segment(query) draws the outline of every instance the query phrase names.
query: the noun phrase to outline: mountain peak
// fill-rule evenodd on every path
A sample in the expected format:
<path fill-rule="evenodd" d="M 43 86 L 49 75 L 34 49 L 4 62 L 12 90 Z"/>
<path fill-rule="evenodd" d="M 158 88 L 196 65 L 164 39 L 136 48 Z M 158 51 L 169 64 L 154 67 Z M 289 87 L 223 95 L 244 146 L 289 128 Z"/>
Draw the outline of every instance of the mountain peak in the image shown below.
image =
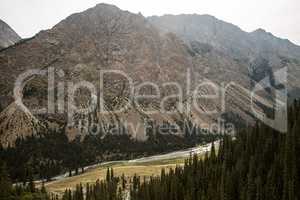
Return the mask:
<path fill-rule="evenodd" d="M 257 29 L 256 30 L 252 32 L 252 34 L 256 34 L 265 35 L 273 36 L 273 34 L 269 32 L 268 33 L 265 29 L 259 28 Z"/>
<path fill-rule="evenodd" d="M 102 3 L 100 3 L 95 6 L 85 11 L 87 11 L 93 13 L 97 13 L 99 12 L 107 14 L 110 13 L 115 13 L 123 11 L 127 12 L 124 10 L 123 10 L 116 6 L 112 4 Z M 86 13 L 84 10 L 82 13 Z"/>
<path fill-rule="evenodd" d="M 111 8 L 112 10 L 112 8 L 116 9 L 120 9 L 118 7 L 112 4 L 102 3 L 97 4 L 94 8 L 103 8 L 107 9 Z"/>
<path fill-rule="evenodd" d="M 267 33 L 265 29 L 259 28 L 256 30 L 252 32 L 263 33 Z"/>

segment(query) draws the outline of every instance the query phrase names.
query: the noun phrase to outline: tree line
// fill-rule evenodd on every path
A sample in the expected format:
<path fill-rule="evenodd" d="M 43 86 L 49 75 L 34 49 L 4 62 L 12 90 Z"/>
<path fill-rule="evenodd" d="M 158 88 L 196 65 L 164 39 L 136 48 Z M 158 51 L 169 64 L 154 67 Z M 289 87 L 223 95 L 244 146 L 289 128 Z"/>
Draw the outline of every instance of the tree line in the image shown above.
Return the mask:
<path fill-rule="evenodd" d="M 127 134 L 117 135 L 108 134 L 103 138 L 101 134 L 97 135 L 88 135 L 83 138 L 79 137 L 70 142 L 64 131 L 64 127 L 63 129 L 55 131 L 49 129 L 45 132 L 24 138 L 17 138 L 15 145 L 4 148 L 0 146 L 0 160 L 6 163 L 9 175 L 12 182 L 16 182 L 27 183 L 31 175 L 35 179 L 42 179 L 48 182 L 53 177 L 60 174 L 68 172 L 70 176 L 76 175 L 84 171 L 85 166 L 111 160 L 127 160 L 139 157 L 157 154 L 192 147 L 196 144 L 206 143 L 214 140 L 219 136 L 210 134 L 192 135 L 187 134 L 183 137 L 171 134 L 153 134 L 151 129 L 147 131 L 148 140 L 144 141 L 139 141 L 132 138 Z"/>
<path fill-rule="evenodd" d="M 240 132 L 233 138 L 229 136 L 225 136 L 222 141 L 217 153 L 213 145 L 210 153 L 203 158 L 199 158 L 196 154 L 185 162 L 184 167 L 177 167 L 168 173 L 163 170 L 159 177 L 151 177 L 149 181 L 144 181 L 131 188 L 131 200 L 161 200 L 165 199 L 172 200 L 270 200 L 295 200 L 300 199 L 300 156 L 300 136 L 300 101 L 295 101 L 289 110 L 288 132 L 284 135 L 263 124 L 258 124 L 254 127 Z"/>
<path fill-rule="evenodd" d="M 40 189 L 36 188 L 35 184 L 32 177 L 30 179 L 28 183 L 24 184 L 19 184 L 13 185 L 9 176 L 5 163 L 3 163 L 0 159 L 0 200 L 54 200 L 58 199 L 58 196 L 50 196 L 47 192 L 43 183 Z"/>
<path fill-rule="evenodd" d="M 203 156 L 194 155 L 185 161 L 184 166 L 178 166 L 168 171 L 162 170 L 160 176 L 146 177 L 133 176 L 129 184 L 130 188 L 126 187 L 127 183 L 124 177 L 115 177 L 112 169 L 108 170 L 106 180 L 98 181 L 94 184 L 89 184 L 85 186 L 79 184 L 74 191 L 66 190 L 63 196 L 63 200 L 117 200 L 124 199 L 128 194 L 131 200 L 161 200 L 165 199 L 172 200 L 278 200 L 297 200 L 300 196 L 299 186 L 300 174 L 300 157 L 298 156 L 300 152 L 300 101 L 296 100 L 289 109 L 288 116 L 288 133 L 282 134 L 263 124 L 257 124 L 253 127 L 245 129 L 237 133 L 234 137 L 225 134 L 217 150 L 213 144 L 210 153 Z M 12 200 L 16 195 L 18 186 L 11 187 L 9 173 L 1 167 L 0 186 L 2 197 L 12 196 Z M 26 170 L 27 176 L 27 184 L 20 186 L 24 192 L 18 194 L 28 193 L 33 196 L 44 195 L 41 191 L 32 188 L 33 173 L 30 168 Z M 41 200 L 50 197 L 42 197 Z"/>
<path fill-rule="evenodd" d="M 299 133 L 300 129 L 300 101 L 295 101 L 289 110 L 288 132 L 284 134 L 280 133 L 273 129 L 262 124 L 257 124 L 255 127 L 246 129 L 237 133 L 235 137 L 229 136 L 224 136 L 218 148 L 212 145 L 211 152 L 203 157 L 195 154 L 185 161 L 184 166 L 179 166 L 167 172 L 162 170 L 160 176 L 154 176 L 149 178 L 141 177 L 135 175 L 131 180 L 129 192 L 131 200 L 295 200 L 300 199 L 299 180 L 300 182 L 300 156 L 300 137 Z M 78 192 L 82 190 L 81 186 L 77 187 L 73 194 L 70 191 L 65 193 L 63 200 L 112 200 L 125 199 L 128 189 L 120 184 L 118 188 L 116 182 L 113 190 L 109 189 L 109 180 L 104 181 L 88 187 L 86 197 L 84 194 L 77 196 Z M 111 195 L 105 196 L 109 190 Z M 96 196 L 97 191 L 103 191 Z"/>

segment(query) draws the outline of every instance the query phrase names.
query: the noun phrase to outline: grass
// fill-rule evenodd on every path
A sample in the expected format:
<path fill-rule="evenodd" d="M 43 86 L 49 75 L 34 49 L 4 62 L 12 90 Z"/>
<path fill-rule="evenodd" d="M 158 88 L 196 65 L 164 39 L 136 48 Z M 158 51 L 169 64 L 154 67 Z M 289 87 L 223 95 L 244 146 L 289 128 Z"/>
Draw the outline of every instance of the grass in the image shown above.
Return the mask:
<path fill-rule="evenodd" d="M 76 185 L 82 183 L 84 187 L 88 183 L 94 183 L 98 180 L 102 180 L 106 178 L 106 174 L 107 168 L 114 168 L 114 175 L 117 177 L 121 177 L 123 173 L 127 179 L 132 178 L 135 174 L 141 177 L 145 177 L 156 176 L 160 175 L 162 169 L 165 169 L 167 173 L 171 168 L 174 168 L 179 165 L 183 165 L 186 158 L 182 157 L 177 157 L 177 158 L 157 160 L 153 161 L 135 162 L 128 162 L 124 161 L 109 163 L 86 170 L 85 173 L 76 176 L 70 177 L 65 178 L 61 180 L 58 180 L 46 183 L 45 186 L 48 192 L 55 194 L 62 195 L 66 189 L 75 189 Z M 199 154 L 200 158 L 204 158 L 202 157 L 206 154 Z M 40 183 L 36 186 L 40 187 L 41 185 Z M 216 147 L 216 152 L 218 149 Z"/>
<path fill-rule="evenodd" d="M 170 159 L 158 161 L 149 162 L 141 163 L 131 163 L 123 162 L 105 165 L 94 168 L 88 170 L 84 173 L 76 176 L 64 178 L 65 179 L 50 182 L 46 183 L 45 186 L 48 192 L 55 194 L 61 195 L 66 189 L 74 189 L 77 184 L 81 183 L 84 185 L 88 183 L 94 183 L 98 180 L 102 180 L 105 179 L 106 175 L 107 168 L 112 167 L 114 170 L 114 175 L 119 178 L 123 173 L 127 178 L 132 177 L 136 174 L 141 177 L 147 177 L 160 175 L 161 171 L 163 168 L 167 171 L 172 168 L 174 168 L 178 165 L 182 165 L 184 162 L 184 158 L 178 158 L 176 159 Z"/>

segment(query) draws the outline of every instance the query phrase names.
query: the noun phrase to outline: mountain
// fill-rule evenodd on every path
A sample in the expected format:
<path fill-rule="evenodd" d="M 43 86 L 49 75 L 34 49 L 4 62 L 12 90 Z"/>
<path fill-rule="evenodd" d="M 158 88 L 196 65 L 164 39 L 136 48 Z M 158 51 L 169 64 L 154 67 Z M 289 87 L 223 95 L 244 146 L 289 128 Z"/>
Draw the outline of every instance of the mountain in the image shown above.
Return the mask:
<path fill-rule="evenodd" d="M 241 63 L 241 67 L 238 71 L 240 72 L 244 70 L 254 78 L 255 74 L 251 74 L 254 70 L 250 68 L 255 67 L 261 68 L 261 66 L 256 66 L 262 59 L 266 60 L 273 72 L 285 66 L 288 66 L 289 76 L 288 83 L 290 89 L 299 87 L 299 79 L 300 75 L 298 70 L 300 57 L 300 47 L 292 43 L 288 40 L 279 38 L 268 32 L 262 29 L 258 29 L 255 31 L 249 33 L 242 30 L 237 26 L 223 21 L 209 15 L 185 14 L 180 15 L 175 15 L 153 16 L 147 19 L 164 34 L 168 32 L 176 34 L 180 38 L 185 41 L 186 44 L 195 49 L 200 49 L 200 51 L 208 51 L 212 49 L 216 50 L 229 57 Z M 261 70 L 260 68 L 261 74 L 257 74 L 258 78 L 265 75 L 263 74 L 270 69 Z M 243 63 L 248 68 L 242 67 Z"/>
<path fill-rule="evenodd" d="M 8 129 L 16 130 L 11 123 L 5 123 L 11 120 L 11 113 L 4 110 L 8 107 L 16 111 L 13 95 L 13 90 L 16 80 L 20 74 L 31 69 L 43 69 L 46 75 L 55 74 L 55 85 L 49 87 L 48 78 L 44 75 L 37 75 L 27 80 L 23 91 L 23 101 L 29 110 L 47 107 L 48 99 L 47 94 L 52 91 L 58 96 L 53 97 L 55 111 L 42 114 L 34 114 L 34 128 L 40 124 L 49 127 L 65 126 L 70 120 L 75 122 L 65 129 L 69 138 L 73 139 L 84 131 L 77 125 L 83 120 L 99 124 L 109 130 L 111 123 L 124 125 L 125 121 L 139 126 L 136 132 L 127 130 L 133 137 L 145 139 L 145 119 L 154 121 L 158 124 L 171 123 L 176 123 L 185 119 L 191 120 L 202 128 L 209 128 L 221 115 L 237 115 L 236 119 L 243 119 L 250 123 L 256 121 L 250 113 L 251 89 L 253 81 L 258 81 L 267 74 L 272 75 L 275 70 L 288 65 L 290 81 L 288 85 L 291 90 L 299 87 L 299 47 L 286 40 L 279 39 L 270 34 L 260 30 L 248 34 L 234 25 L 219 20 L 211 16 L 191 15 L 152 17 L 146 18 L 139 14 L 135 14 L 121 10 L 115 6 L 106 4 L 100 4 L 83 12 L 73 14 L 56 25 L 51 29 L 39 32 L 36 36 L 19 42 L 15 45 L 0 51 L 0 106 L 4 113 L 0 124 L 0 128 L 5 127 L 1 134 L 6 134 Z M 140 101 L 142 110 L 134 104 L 129 110 L 119 113 L 101 113 L 99 107 L 93 112 L 83 116 L 75 112 L 70 105 L 69 87 L 70 83 L 76 84 L 81 81 L 87 81 L 94 86 L 98 94 L 103 93 L 104 107 L 116 109 L 130 101 L 130 92 L 129 83 L 125 76 L 118 74 L 108 74 L 103 78 L 104 87 L 100 87 L 100 70 L 121 70 L 129 76 L 136 86 L 147 81 L 158 85 L 161 90 L 161 97 L 148 101 Z M 191 90 L 195 89 L 201 81 L 209 80 L 219 86 L 233 82 L 244 88 L 235 86 L 229 87 L 225 94 L 226 106 L 224 111 L 222 99 L 204 99 L 199 102 L 199 109 L 191 109 L 188 113 L 178 111 L 177 102 L 187 105 L 191 104 L 191 97 L 186 86 L 191 81 Z M 178 94 L 178 87 L 173 84 L 164 87 L 165 82 L 179 83 L 184 94 L 182 99 L 176 97 L 166 100 L 165 107 L 177 110 L 170 115 L 159 111 L 160 102 L 163 98 L 173 94 Z M 80 108 L 85 108 L 91 99 L 88 91 L 83 89 L 77 91 L 75 101 Z M 214 94 L 214 88 L 209 85 L 203 85 L 197 93 L 201 95 Z M 155 89 L 149 84 L 141 88 L 144 94 L 155 94 Z M 273 105 L 269 100 L 258 96 L 254 98 L 264 105 Z M 153 114 L 145 113 L 145 109 L 152 109 L 159 112 Z M 204 112 L 213 110 L 218 111 L 213 115 L 208 115 Z M 191 80 L 187 80 L 187 72 L 190 72 Z M 64 85 L 63 90 L 59 90 L 59 83 Z M 26 115 L 28 120 L 32 121 L 33 117 Z M 57 112 L 59 106 L 63 112 Z M 22 136 L 31 135 L 24 132 Z"/>
<path fill-rule="evenodd" d="M 161 83 L 168 80 L 184 80 L 185 74 L 183 73 L 190 64 L 188 51 L 184 44 L 175 36 L 171 34 L 161 35 L 143 16 L 130 13 L 113 6 L 105 4 L 100 4 L 81 13 L 73 14 L 49 30 L 42 31 L 32 38 L 22 41 L 15 45 L 0 52 L 1 77 L 0 82 L 1 92 L 0 96 L 2 109 L 8 106 L 13 102 L 13 90 L 16 78 L 23 72 L 30 69 L 46 69 L 52 67 L 55 72 L 62 70 L 64 74 L 64 78 L 56 77 L 57 81 L 71 82 L 88 81 L 99 89 L 100 70 L 110 69 L 121 70 L 128 74 L 137 84 L 146 81 Z M 47 100 L 47 77 L 37 76 L 27 82 L 24 92 L 24 102 L 29 109 L 46 106 Z M 104 93 L 107 107 L 113 107 L 125 101 L 129 90 L 127 86 L 120 92 L 120 84 L 128 85 L 124 77 L 112 74 L 105 77 Z M 129 113 L 123 113 L 124 119 L 129 119 L 133 122 L 142 122 L 145 115 L 133 108 Z M 90 117 L 104 123 L 120 117 L 109 114 L 103 115 L 97 112 Z M 66 113 L 53 117 L 54 120 L 61 119 L 66 123 L 68 104 L 65 104 Z M 75 100 L 85 103 L 88 97 L 84 93 Z M 68 135 L 74 135 L 75 129 L 67 129 Z M 50 114 L 45 114 L 48 120 Z M 163 116 L 158 119 L 163 120 Z"/>
<path fill-rule="evenodd" d="M 0 50 L 7 47 L 12 45 L 16 43 L 21 40 L 21 37 L 8 25 L 4 22 L 5 21 L 0 20 Z"/>
<path fill-rule="evenodd" d="M 163 32 L 170 32 L 174 33 L 188 43 L 191 43 L 195 41 L 210 45 L 216 49 L 232 57 L 239 59 L 251 59 L 251 57 L 262 56 L 267 56 L 278 55 L 290 58 L 299 59 L 300 53 L 300 47 L 292 43 L 288 40 L 279 38 L 269 33 L 262 29 L 257 29 L 256 31 L 248 33 L 242 30 L 237 26 L 223 21 L 209 15 L 186 14 L 182 15 L 174 15 L 154 16 L 147 18 L 150 22 Z"/>

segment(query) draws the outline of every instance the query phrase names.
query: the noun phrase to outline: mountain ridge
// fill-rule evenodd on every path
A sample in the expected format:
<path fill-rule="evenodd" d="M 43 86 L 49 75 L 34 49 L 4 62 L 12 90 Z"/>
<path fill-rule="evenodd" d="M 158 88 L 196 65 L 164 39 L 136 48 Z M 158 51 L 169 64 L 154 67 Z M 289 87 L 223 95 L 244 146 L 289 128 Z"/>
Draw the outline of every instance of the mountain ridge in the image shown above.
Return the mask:
<path fill-rule="evenodd" d="M 170 14 L 156 15 L 152 15 L 145 17 L 149 19 L 154 18 L 173 17 L 182 17 L 186 16 L 195 17 L 201 17 L 208 18 L 222 22 L 235 27 L 240 30 L 246 33 L 250 33 L 249 34 L 258 32 L 267 34 L 271 34 L 272 36 L 277 38 L 283 40 L 287 41 L 295 46 L 299 47 L 300 49 L 300 44 L 298 44 L 292 41 L 288 38 L 281 37 L 261 27 L 257 27 L 255 30 L 251 31 L 247 31 L 241 28 L 240 26 L 230 22 L 223 20 L 222 19 L 210 14 L 202 14 L 194 13 L 190 14 L 186 13 L 183 13 L 179 14 Z"/>

